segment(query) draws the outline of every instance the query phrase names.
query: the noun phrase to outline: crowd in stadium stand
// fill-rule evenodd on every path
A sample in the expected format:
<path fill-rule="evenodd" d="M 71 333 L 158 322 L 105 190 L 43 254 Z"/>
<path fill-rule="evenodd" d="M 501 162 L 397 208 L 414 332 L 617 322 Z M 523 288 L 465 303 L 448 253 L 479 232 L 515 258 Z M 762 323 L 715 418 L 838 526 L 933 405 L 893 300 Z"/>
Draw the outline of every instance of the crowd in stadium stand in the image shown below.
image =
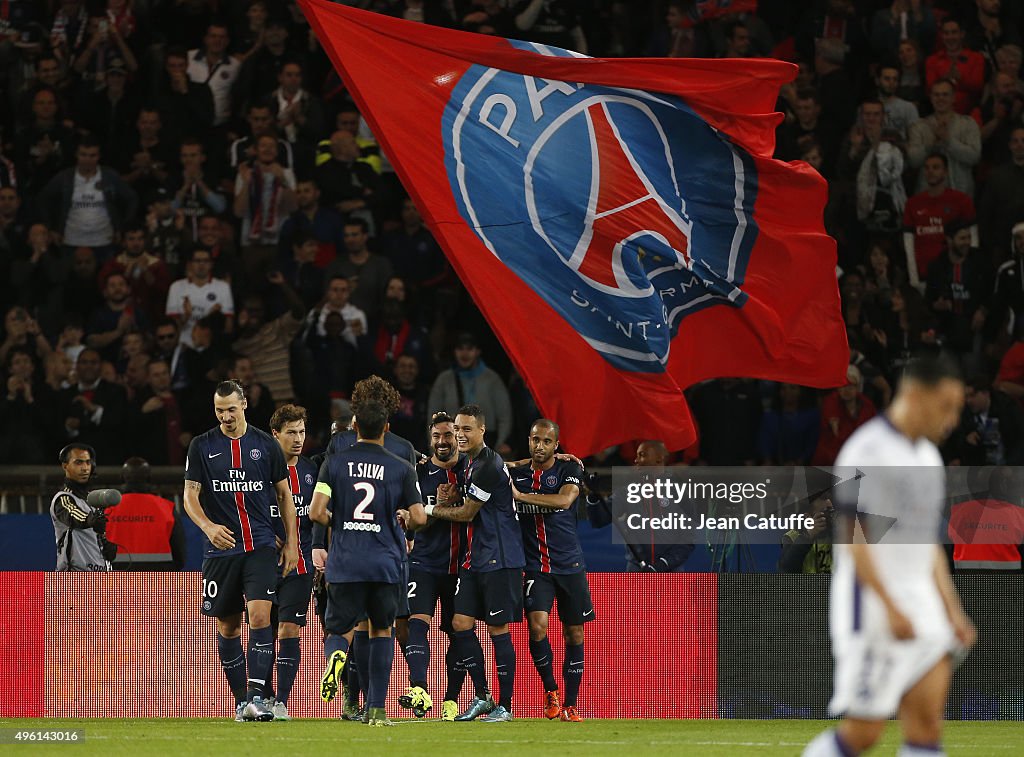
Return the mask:
<path fill-rule="evenodd" d="M 391 428 L 422 447 L 427 413 L 475 400 L 485 407 L 491 442 L 501 453 L 521 452 L 538 407 L 452 270 L 294 2 L 283 0 L 5 0 L 0 5 L 0 369 L 0 462 L 52 463 L 55 451 L 74 439 L 96 445 L 102 463 L 140 454 L 153 464 L 182 464 L 189 439 L 214 424 L 209 401 L 215 383 L 231 375 L 248 386 L 250 421 L 263 428 L 276 405 L 295 400 L 310 410 L 310 450 L 322 449 L 332 420 L 350 416 L 346 399 L 355 381 L 373 373 L 388 377 L 404 400 Z M 829 181 L 825 226 L 838 242 L 838 276 L 851 353 L 847 385 L 829 392 L 739 378 L 706 382 L 687 391 L 702 439 L 674 460 L 714 464 L 829 464 L 853 429 L 886 407 L 908 355 L 921 349 L 944 350 L 958 359 L 970 381 L 963 421 L 943 450 L 949 461 L 986 464 L 1024 462 L 1024 82 L 1021 78 L 1024 4 L 997 0 L 760 0 L 757 10 L 703 19 L 715 3 L 599 0 L 353 0 L 348 3 L 414 21 L 537 41 L 599 56 L 778 57 L 799 63 L 799 76 L 780 93 L 776 157 L 807 161 Z M 599 454 L 597 464 L 633 463 L 635 442 Z"/>

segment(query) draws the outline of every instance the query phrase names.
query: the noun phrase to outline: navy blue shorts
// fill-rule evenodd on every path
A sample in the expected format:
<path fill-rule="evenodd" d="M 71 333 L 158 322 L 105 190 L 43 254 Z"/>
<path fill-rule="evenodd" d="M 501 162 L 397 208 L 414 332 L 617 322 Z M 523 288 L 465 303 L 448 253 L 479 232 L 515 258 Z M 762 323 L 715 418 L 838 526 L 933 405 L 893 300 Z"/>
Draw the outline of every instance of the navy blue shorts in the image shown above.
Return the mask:
<path fill-rule="evenodd" d="M 344 634 L 353 629 L 356 624 L 367 618 L 374 629 L 382 629 L 393 626 L 405 591 L 403 585 L 377 582 L 328 583 L 327 592 L 328 599 L 325 615 L 325 632 L 333 634 Z"/>
<path fill-rule="evenodd" d="M 305 627 L 313 588 L 313 573 L 302 574 L 293 574 L 278 581 L 278 603 L 275 608 L 276 614 L 274 621 L 275 626 L 280 622 L 292 623 L 301 627 Z"/>
<path fill-rule="evenodd" d="M 410 615 L 425 615 L 433 617 L 438 604 L 440 604 L 440 629 L 448 634 L 452 631 L 451 622 L 454 611 L 454 600 L 458 579 L 457 575 L 434 573 L 423 571 L 412 565 L 409 574 L 407 600 L 409 605 Z"/>
<path fill-rule="evenodd" d="M 523 589 L 525 609 L 527 613 L 536 612 L 550 613 L 557 599 L 559 621 L 564 625 L 580 625 L 595 619 L 586 571 L 569 574 L 554 574 L 529 571 L 524 574 Z"/>
<path fill-rule="evenodd" d="M 220 557 L 209 557 L 204 560 L 202 568 L 203 592 L 202 613 L 207 616 L 223 618 L 242 613 L 246 608 L 246 601 L 266 600 L 277 603 L 277 586 L 279 575 L 276 550 L 268 545 L 250 552 Z"/>
<path fill-rule="evenodd" d="M 520 569 L 501 569 L 485 572 L 474 571 L 463 568 L 459 572 L 454 600 L 454 613 L 474 618 L 492 626 L 498 626 L 521 621 L 523 609 L 522 574 Z"/>

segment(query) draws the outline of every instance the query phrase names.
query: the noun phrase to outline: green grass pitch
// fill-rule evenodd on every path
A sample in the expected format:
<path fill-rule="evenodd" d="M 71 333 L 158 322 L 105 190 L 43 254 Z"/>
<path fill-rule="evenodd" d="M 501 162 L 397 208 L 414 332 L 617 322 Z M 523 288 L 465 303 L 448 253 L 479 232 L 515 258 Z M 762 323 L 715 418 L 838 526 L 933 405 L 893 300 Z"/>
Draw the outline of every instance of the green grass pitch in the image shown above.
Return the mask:
<path fill-rule="evenodd" d="M 0 751 L 8 754 L 59 755 L 86 754 L 137 757 L 172 755 L 290 754 L 331 755 L 354 749 L 366 754 L 450 755 L 491 753 L 506 755 L 544 754 L 631 757 L 654 755 L 697 755 L 704 757 L 745 755 L 798 756 L 806 742 L 829 725 L 824 721 L 776 720 L 590 720 L 577 724 L 523 718 L 506 724 L 446 723 L 431 718 L 421 721 L 398 720 L 395 727 L 372 729 L 361 724 L 323 720 L 296 720 L 291 722 L 249 723 L 207 719 L 93 719 L 71 720 L 45 719 L 0 719 L 0 729 L 82 729 L 86 740 L 78 744 L 3 744 Z M 1024 753 L 1024 728 L 1016 722 L 948 722 L 944 746 L 949 756 L 986 757 Z M 893 754 L 899 742 L 898 725 L 890 724 L 884 741 L 871 754 Z"/>

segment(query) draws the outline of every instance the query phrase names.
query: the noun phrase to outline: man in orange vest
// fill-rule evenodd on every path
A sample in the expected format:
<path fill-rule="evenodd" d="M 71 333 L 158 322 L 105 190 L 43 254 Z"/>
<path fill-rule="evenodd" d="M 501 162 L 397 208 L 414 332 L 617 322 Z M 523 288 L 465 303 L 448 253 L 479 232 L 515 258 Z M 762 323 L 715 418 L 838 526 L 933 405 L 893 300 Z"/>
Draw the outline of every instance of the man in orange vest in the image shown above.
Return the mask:
<path fill-rule="evenodd" d="M 150 465 L 142 457 L 131 457 L 123 464 L 122 475 L 124 483 L 121 503 L 108 511 L 107 538 L 119 547 L 115 568 L 121 570 L 144 571 L 165 571 L 180 570 L 184 561 L 184 539 L 182 529 L 175 515 L 175 507 L 172 502 L 153 493 L 150 483 Z"/>
<path fill-rule="evenodd" d="M 992 470 L 988 493 L 978 498 L 952 506 L 948 528 L 953 547 L 954 566 L 957 571 L 1020 571 L 1022 566 L 1022 545 L 1024 541 L 1024 507 L 1019 505 L 1020 482 L 1014 482 L 1016 468 L 997 467 Z"/>

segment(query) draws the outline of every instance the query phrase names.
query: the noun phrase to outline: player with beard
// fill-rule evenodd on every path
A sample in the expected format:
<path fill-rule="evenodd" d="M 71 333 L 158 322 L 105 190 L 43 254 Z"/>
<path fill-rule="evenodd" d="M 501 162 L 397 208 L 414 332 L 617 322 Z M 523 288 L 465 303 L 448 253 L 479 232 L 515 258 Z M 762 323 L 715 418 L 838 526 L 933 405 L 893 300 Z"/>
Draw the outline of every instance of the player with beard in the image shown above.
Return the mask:
<path fill-rule="evenodd" d="M 295 511 L 288 483 L 288 473 L 280 446 L 272 437 L 247 423 L 244 412 L 247 406 L 244 389 L 234 380 L 220 382 L 214 393 L 214 409 L 219 425 L 192 440 L 187 455 L 185 471 L 184 510 L 206 536 L 203 567 L 203 615 L 216 618 L 217 646 L 223 670 L 236 700 L 236 720 L 273 720 L 275 714 L 262 697 L 273 662 L 274 634 L 271 625 L 272 604 L 276 602 L 278 578 L 292 572 L 299 560 Z M 276 554 L 272 510 L 276 503 L 286 535 L 280 557 Z M 242 611 L 248 612 L 249 646 L 247 656 L 241 647 Z"/>
<path fill-rule="evenodd" d="M 555 459 L 559 441 L 559 427 L 553 420 L 539 419 L 531 426 L 529 440 L 530 465 L 510 469 L 526 559 L 524 578 L 524 600 L 529 626 L 531 655 L 545 688 L 545 717 L 570 722 L 581 722 L 576 706 L 584 665 L 584 623 L 594 620 L 594 610 L 591 599 L 582 549 L 578 541 L 576 503 L 582 487 L 583 470 L 574 459 Z M 554 677 L 552 649 L 547 635 L 549 615 L 556 598 L 565 646 L 563 680 L 565 688 L 564 710 L 559 701 L 558 687 Z"/>
<path fill-rule="evenodd" d="M 449 642 L 445 658 L 447 673 L 447 688 L 442 709 L 442 720 L 453 721 L 458 713 L 458 699 L 466 673 L 465 669 L 457 667 L 452 622 L 460 561 L 465 556 L 466 530 L 462 523 L 432 520 L 429 526 L 417 534 L 415 547 L 410 554 L 408 596 L 410 613 L 406 649 L 406 660 L 409 667 L 410 688 L 398 701 L 403 707 L 410 708 L 417 717 L 421 717 L 432 708 L 432 700 L 427 690 L 426 676 L 430 658 L 430 650 L 427 635 L 436 606 L 440 602 L 440 628 L 448 636 Z M 443 485 L 450 487 L 461 485 L 467 459 L 456 447 L 453 417 L 444 412 L 433 413 L 429 427 L 431 457 L 416 468 L 425 505 L 436 505 L 438 488 Z"/>
<path fill-rule="evenodd" d="M 464 405 L 455 418 L 455 433 L 459 451 L 467 454 L 465 480 L 461 487 L 461 505 L 451 485 L 438 486 L 437 504 L 425 508 L 428 516 L 467 524 L 466 556 L 461 563 L 455 598 L 455 613 L 452 620 L 454 641 L 460 663 L 465 666 L 474 683 L 475 697 L 467 710 L 456 717 L 457 721 L 507 722 L 513 719 L 511 709 L 514 692 L 515 652 L 508 625 L 522 620 L 522 569 L 525 562 L 521 534 L 517 521 L 509 475 L 501 456 L 484 444 L 486 428 L 484 413 L 478 405 Z M 499 688 L 499 700 L 496 704 L 490 694 L 482 649 L 475 630 L 476 619 L 485 621 L 492 641 Z"/>

